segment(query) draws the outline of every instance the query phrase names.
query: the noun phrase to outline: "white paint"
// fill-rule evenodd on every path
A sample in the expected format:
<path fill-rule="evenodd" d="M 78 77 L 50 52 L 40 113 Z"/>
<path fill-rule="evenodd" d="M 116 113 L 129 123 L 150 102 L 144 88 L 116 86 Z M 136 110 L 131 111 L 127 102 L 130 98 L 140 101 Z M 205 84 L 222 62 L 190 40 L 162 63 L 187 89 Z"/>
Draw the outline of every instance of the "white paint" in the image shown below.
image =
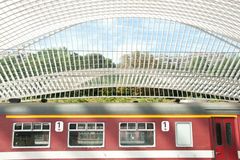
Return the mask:
<path fill-rule="evenodd" d="M 85 159 L 88 158 L 214 158 L 214 151 L 212 150 L 147 150 L 149 151 L 143 150 L 145 151 L 44 151 L 22 152 L 0 152 L 0 159 L 3 160 L 12 159 L 10 160 L 22 159 L 26 160 L 27 159 L 52 159 L 57 158 L 61 159 L 66 158 L 72 158 L 70 159 L 77 158 Z"/>
<path fill-rule="evenodd" d="M 193 147 L 193 143 L 192 128 L 192 122 L 175 122 L 175 131 L 176 143 L 176 147 Z"/>
<path fill-rule="evenodd" d="M 168 132 L 170 127 L 169 122 L 170 121 L 162 121 L 161 124 L 161 130 L 164 132 Z"/>
<path fill-rule="evenodd" d="M 64 126 L 63 128 L 64 124 L 63 121 L 56 121 L 55 124 L 55 131 L 58 132 L 63 132 L 63 130 Z"/>

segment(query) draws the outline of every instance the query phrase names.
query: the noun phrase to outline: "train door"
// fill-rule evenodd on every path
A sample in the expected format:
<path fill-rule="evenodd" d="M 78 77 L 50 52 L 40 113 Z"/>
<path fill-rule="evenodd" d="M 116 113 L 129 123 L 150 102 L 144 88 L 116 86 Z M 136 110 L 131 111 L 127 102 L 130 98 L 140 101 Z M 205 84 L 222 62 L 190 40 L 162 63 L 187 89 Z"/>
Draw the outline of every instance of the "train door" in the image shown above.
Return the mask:
<path fill-rule="evenodd" d="M 233 118 L 215 118 L 213 119 L 214 131 L 214 137 L 215 155 L 215 160 L 238 160 L 237 151 L 236 141 L 235 135 L 236 137 L 235 132 L 236 128 L 235 127 L 235 119 Z"/>

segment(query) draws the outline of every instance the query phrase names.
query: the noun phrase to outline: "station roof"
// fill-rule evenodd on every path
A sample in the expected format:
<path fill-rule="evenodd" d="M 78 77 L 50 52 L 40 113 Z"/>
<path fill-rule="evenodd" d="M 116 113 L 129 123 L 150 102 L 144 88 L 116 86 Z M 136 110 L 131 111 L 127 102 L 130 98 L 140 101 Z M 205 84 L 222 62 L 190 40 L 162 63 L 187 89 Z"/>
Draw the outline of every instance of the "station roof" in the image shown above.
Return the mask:
<path fill-rule="evenodd" d="M 119 0 L 111 0 L 107 1 L 101 0 L 84 0 L 80 1 L 76 0 L 64 0 L 60 1 L 52 0 L 1 0 L 0 5 L 0 49 L 9 49 L 27 42 L 32 41 L 57 31 L 79 23 L 97 19 L 102 19 L 116 17 L 147 17 L 171 20 L 194 26 L 208 32 L 212 32 L 218 35 L 222 35 L 239 42 L 240 40 L 240 2 L 237 0 L 185 0 L 181 1 L 177 0 L 139 0 L 129 0 L 125 1 Z"/>
<path fill-rule="evenodd" d="M 140 88 L 147 88 L 153 94 L 147 95 L 146 89 L 139 94 L 134 92 L 124 95 L 121 91 L 121 96 L 141 96 L 172 97 L 184 97 L 211 98 L 239 101 L 240 97 L 240 0 L 234 0 L 112 0 L 0 0 L 0 101 L 15 98 L 37 99 L 44 98 L 59 98 L 58 94 L 66 98 L 88 96 L 98 88 L 126 88 L 132 91 L 132 87 L 136 91 Z M 119 96 L 111 92 L 110 96 Z M 104 95 L 102 90 L 98 95 Z"/>

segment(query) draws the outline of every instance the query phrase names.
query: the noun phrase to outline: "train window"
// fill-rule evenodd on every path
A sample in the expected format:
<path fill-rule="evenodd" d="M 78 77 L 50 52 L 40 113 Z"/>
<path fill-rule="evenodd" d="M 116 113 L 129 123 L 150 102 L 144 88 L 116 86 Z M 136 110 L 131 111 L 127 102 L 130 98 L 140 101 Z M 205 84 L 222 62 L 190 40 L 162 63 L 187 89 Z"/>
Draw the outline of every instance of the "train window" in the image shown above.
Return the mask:
<path fill-rule="evenodd" d="M 103 129 L 103 124 L 97 124 L 97 129 Z"/>
<path fill-rule="evenodd" d="M 134 123 L 128 123 L 128 129 L 131 129 L 135 130 L 136 128 L 136 124 Z"/>
<path fill-rule="evenodd" d="M 22 123 L 16 123 L 14 129 L 17 130 L 21 130 L 22 128 Z"/>
<path fill-rule="evenodd" d="M 226 123 L 226 137 L 227 143 L 228 145 L 232 145 L 232 128 L 230 123 Z"/>
<path fill-rule="evenodd" d="M 153 129 L 153 124 L 151 123 L 147 123 L 147 129 Z"/>
<path fill-rule="evenodd" d="M 138 129 L 145 129 L 145 123 L 138 123 Z"/>
<path fill-rule="evenodd" d="M 193 147 L 192 129 L 192 122 L 177 122 L 175 123 L 175 127 L 176 143 L 176 147 Z"/>
<path fill-rule="evenodd" d="M 120 129 L 127 129 L 127 123 L 121 123 L 120 125 Z"/>
<path fill-rule="evenodd" d="M 49 123 L 43 123 L 43 130 L 49 130 L 49 126 L 50 127 Z"/>
<path fill-rule="evenodd" d="M 33 130 L 41 130 L 41 126 L 42 127 L 41 123 L 33 123 Z"/>
<path fill-rule="evenodd" d="M 95 123 L 91 123 L 93 122 L 89 123 L 69 123 L 69 129 L 68 147 L 104 147 L 104 123 L 99 122 Z"/>
<path fill-rule="evenodd" d="M 88 125 L 87 123 L 88 129 L 95 129 L 96 128 L 95 123 L 89 123 Z"/>
<path fill-rule="evenodd" d="M 128 123 L 124 122 L 126 123 L 120 123 L 119 128 L 119 134 L 120 146 L 123 147 L 154 147 L 155 145 L 155 124 L 151 122 L 147 122 L 143 123 L 144 122 L 138 123 Z"/>
<path fill-rule="evenodd" d="M 31 130 L 31 123 L 23 123 L 23 130 Z"/>
<path fill-rule="evenodd" d="M 50 123 L 39 123 L 41 122 L 35 123 L 31 123 L 27 122 L 29 123 L 14 123 L 13 126 L 13 148 L 34 148 L 49 147 L 50 145 Z M 43 126 L 48 126 L 47 128 Z"/>
<path fill-rule="evenodd" d="M 220 123 L 216 123 L 216 139 L 217 145 L 222 145 L 222 139 L 221 128 L 221 124 Z"/>
<path fill-rule="evenodd" d="M 69 129 L 76 129 L 76 124 L 70 124 L 69 127 Z"/>
<path fill-rule="evenodd" d="M 81 129 L 85 129 L 85 123 L 81 123 L 77 125 L 79 126 L 76 128 Z"/>

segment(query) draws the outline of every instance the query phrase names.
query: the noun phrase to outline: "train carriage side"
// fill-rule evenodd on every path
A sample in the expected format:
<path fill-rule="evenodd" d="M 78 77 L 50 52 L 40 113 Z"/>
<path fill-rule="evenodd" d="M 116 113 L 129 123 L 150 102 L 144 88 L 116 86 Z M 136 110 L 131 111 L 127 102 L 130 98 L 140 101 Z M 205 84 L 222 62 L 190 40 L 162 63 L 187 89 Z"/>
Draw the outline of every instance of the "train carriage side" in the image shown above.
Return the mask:
<path fill-rule="evenodd" d="M 136 104 L 132 110 L 132 103 L 129 108 L 125 107 L 119 110 L 119 107 L 105 106 L 103 111 L 99 111 L 99 108 L 89 106 L 87 111 L 80 106 L 70 107 L 66 110 L 61 108 L 49 110 L 40 105 L 41 109 L 33 108 L 26 112 L 10 112 L 1 115 L 0 120 L 1 124 L 0 159 L 84 159 L 95 160 L 100 159 L 133 160 L 142 159 L 193 160 L 193 159 L 206 160 L 214 159 L 219 160 L 237 160 L 237 150 L 239 150 L 239 123 L 240 117 L 228 112 L 216 113 L 212 111 L 208 113 L 204 111 L 186 111 L 190 109 L 179 110 L 172 108 L 171 113 L 166 106 L 163 110 L 159 110 L 154 107 L 149 107 L 152 111 L 145 107 L 139 108 Z"/>

